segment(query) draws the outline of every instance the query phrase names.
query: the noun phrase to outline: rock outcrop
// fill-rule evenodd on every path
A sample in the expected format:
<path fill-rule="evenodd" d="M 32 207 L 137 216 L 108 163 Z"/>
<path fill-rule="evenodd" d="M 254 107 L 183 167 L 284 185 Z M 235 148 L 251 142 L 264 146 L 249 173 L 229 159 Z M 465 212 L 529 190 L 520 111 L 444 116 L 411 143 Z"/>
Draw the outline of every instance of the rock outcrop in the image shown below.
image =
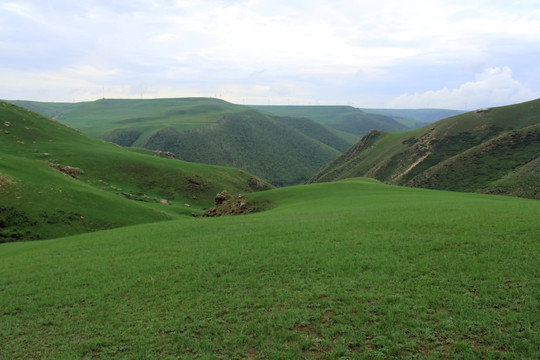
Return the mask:
<path fill-rule="evenodd" d="M 228 191 L 224 190 L 216 195 L 214 202 L 214 206 L 202 214 L 201 217 L 215 217 L 229 215 L 236 215 L 247 214 L 253 212 L 255 208 L 248 206 L 244 196 L 240 194 L 236 195 L 231 195 Z"/>
<path fill-rule="evenodd" d="M 66 166 L 47 162 L 47 165 L 75 179 L 77 179 L 79 174 L 85 173 L 78 167 Z"/>

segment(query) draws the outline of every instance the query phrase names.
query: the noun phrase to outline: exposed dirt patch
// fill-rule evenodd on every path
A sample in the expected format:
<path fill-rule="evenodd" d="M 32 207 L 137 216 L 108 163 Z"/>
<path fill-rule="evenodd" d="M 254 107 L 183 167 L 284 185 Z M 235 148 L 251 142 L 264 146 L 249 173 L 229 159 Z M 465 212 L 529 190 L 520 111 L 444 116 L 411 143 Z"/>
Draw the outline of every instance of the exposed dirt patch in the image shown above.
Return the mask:
<path fill-rule="evenodd" d="M 155 156 L 160 157 L 172 159 L 174 159 L 176 158 L 174 154 L 168 151 L 154 150 Z"/>
<path fill-rule="evenodd" d="M 200 216 L 203 217 L 215 217 L 229 215 L 238 215 L 247 214 L 251 213 L 255 211 L 255 205 L 248 205 L 246 200 L 244 196 L 240 194 L 236 195 L 232 195 L 227 191 L 225 190 L 217 194 L 214 201 L 215 205 Z"/>
<path fill-rule="evenodd" d="M 0 174 L 0 191 L 3 189 L 7 189 L 7 188 L 12 186 L 16 184 L 15 180 L 12 177 L 5 175 Z"/>
<path fill-rule="evenodd" d="M 202 179 L 201 179 L 196 176 L 194 177 L 188 178 L 186 182 L 186 188 L 190 195 L 196 200 L 199 195 L 199 194 L 203 193 L 207 191 L 207 186 Z"/>
<path fill-rule="evenodd" d="M 46 162 L 47 165 L 75 179 L 77 179 L 79 174 L 83 174 L 85 172 L 80 169 L 81 168 L 76 167 L 68 166 Z"/>
<path fill-rule="evenodd" d="M 252 176 L 251 176 L 249 180 L 249 182 L 250 188 L 254 188 L 256 190 L 268 189 L 269 187 L 266 183 L 259 179 Z"/>
<path fill-rule="evenodd" d="M 401 160 L 401 164 L 396 168 L 392 175 L 391 180 L 392 183 L 396 183 L 403 177 L 413 170 L 416 166 L 422 162 L 432 153 L 433 149 L 433 142 L 435 139 L 435 135 L 432 128 L 430 131 L 423 135 L 415 141 L 408 140 L 408 144 L 411 145 L 409 151 L 410 155 L 406 158 Z"/>

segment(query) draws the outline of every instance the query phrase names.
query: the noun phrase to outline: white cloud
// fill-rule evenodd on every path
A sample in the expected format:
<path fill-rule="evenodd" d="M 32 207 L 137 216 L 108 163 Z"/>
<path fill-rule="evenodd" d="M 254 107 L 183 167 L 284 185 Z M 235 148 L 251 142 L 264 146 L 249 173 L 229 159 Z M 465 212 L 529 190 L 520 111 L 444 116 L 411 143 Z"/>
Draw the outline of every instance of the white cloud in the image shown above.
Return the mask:
<path fill-rule="evenodd" d="M 19 77 L 15 83 L 3 81 L 0 97 L 11 99 L 14 95 L 40 101 L 39 88 L 51 89 L 47 99 L 71 100 L 73 87 L 87 88 L 88 100 L 105 85 L 115 89 L 115 96 L 132 97 L 129 89 L 122 95 L 121 91 L 147 84 L 159 95 L 176 96 L 195 94 L 213 95 L 226 87 L 230 99 L 245 99 L 247 104 L 266 98 L 277 102 L 295 98 L 299 101 L 333 103 L 352 100 L 362 107 L 379 106 L 402 93 L 403 99 L 424 96 L 423 89 L 442 89 L 432 93 L 447 91 L 447 97 L 465 91 L 465 82 L 483 69 L 507 66 L 514 71 L 508 77 L 504 68 L 489 78 L 505 81 L 505 85 L 495 84 L 501 89 L 513 89 L 512 99 L 527 95 L 527 85 L 532 96 L 540 91 L 538 60 L 540 45 L 540 14 L 534 1 L 493 2 L 482 0 L 409 0 L 405 7 L 402 0 L 371 1 L 367 0 L 290 0 L 286 2 L 267 0 L 157 0 L 150 2 L 139 0 L 88 0 L 81 2 L 66 0 L 28 0 L 0 1 L 0 79 Z M 287 99 L 277 89 L 288 89 Z M 460 103 L 452 103 L 459 107 L 476 105 Z M 490 83 L 477 78 L 473 83 Z M 470 88 L 484 91 L 478 84 Z M 28 86 L 26 93 L 20 84 Z"/>
<path fill-rule="evenodd" d="M 512 70 L 508 67 L 500 68 L 488 68 L 476 75 L 475 81 L 467 82 L 456 88 L 451 89 L 445 88 L 437 90 L 430 90 L 423 93 L 416 93 L 412 94 L 406 93 L 398 96 L 388 104 L 389 107 L 398 108 L 428 108 L 471 109 L 505 105 L 531 100 L 535 97 L 540 97 L 540 93 L 536 93 L 513 78 Z"/>

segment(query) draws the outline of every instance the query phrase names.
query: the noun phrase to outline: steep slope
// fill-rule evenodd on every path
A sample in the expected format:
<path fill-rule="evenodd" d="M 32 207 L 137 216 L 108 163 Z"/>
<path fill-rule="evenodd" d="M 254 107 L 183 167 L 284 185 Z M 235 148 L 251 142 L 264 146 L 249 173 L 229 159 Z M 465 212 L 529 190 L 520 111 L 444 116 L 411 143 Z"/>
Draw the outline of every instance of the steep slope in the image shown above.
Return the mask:
<path fill-rule="evenodd" d="M 369 114 L 357 108 L 349 106 L 283 106 L 257 105 L 252 107 L 258 110 L 273 114 L 280 116 L 297 117 L 303 117 L 311 119 L 324 125 L 342 132 L 359 136 L 366 134 L 369 131 L 374 129 L 389 132 L 398 132 L 410 129 L 411 128 L 402 124 L 390 117 L 378 114 Z"/>
<path fill-rule="evenodd" d="M 522 173 L 532 176 L 530 171 L 520 172 L 519 168 L 535 161 L 540 151 L 540 142 L 538 138 L 540 118 L 540 99 L 525 103 L 490 109 L 483 109 L 445 119 L 418 130 L 397 134 L 384 134 L 380 132 L 371 132 L 358 143 L 339 158 L 323 167 L 309 182 L 331 181 L 348 177 L 367 176 L 389 183 L 411 186 L 464 191 L 487 191 L 504 177 L 512 175 L 514 182 L 518 181 L 515 177 Z M 522 193 L 534 197 L 535 190 L 523 189 Z M 526 182 L 534 187 L 534 181 L 530 180 Z"/>
<path fill-rule="evenodd" d="M 535 159 L 520 167 L 505 176 L 494 182 L 482 192 L 493 194 L 503 194 L 520 197 L 530 198 L 540 200 L 540 188 L 539 184 L 540 180 L 540 156 Z"/>
<path fill-rule="evenodd" d="M 491 184 L 512 173 L 515 177 L 521 168 L 537 161 L 540 155 L 540 123 L 521 129 L 510 131 L 460 153 L 435 165 L 408 181 L 406 185 L 411 186 L 437 189 L 482 191 Z M 540 191 L 540 181 L 530 185 L 536 187 L 536 191 Z M 540 193 L 531 193 L 529 197 L 539 198 Z"/>
<path fill-rule="evenodd" d="M 330 130 L 330 129 L 314 121 L 307 118 L 291 117 L 274 117 L 277 121 L 292 127 L 304 134 L 312 138 L 341 152 L 345 151 L 353 144 L 346 140 Z"/>
<path fill-rule="evenodd" d="M 269 187 L 261 181 L 242 171 L 235 169 L 195 164 L 132 152 L 79 133 L 59 123 L 9 103 L 0 101 L 0 242 L 28 239 L 40 239 L 146 222 L 170 219 L 180 214 L 188 214 L 212 203 L 215 194 L 224 189 L 234 192 L 247 192 Z M 194 208 L 186 209 L 185 203 L 191 204 Z M 159 202 L 165 199 L 168 206 Z"/>
<path fill-rule="evenodd" d="M 218 99 L 204 98 L 183 98 L 175 99 L 131 100 L 107 99 L 91 102 L 70 104 L 62 103 L 45 103 L 21 101 L 17 103 L 76 128 L 87 134 L 124 146 L 138 146 L 156 150 L 173 152 L 178 159 L 197 162 L 238 167 L 260 176 L 277 185 L 297 184 L 305 181 L 323 164 L 335 158 L 357 140 L 347 141 L 331 130 L 309 119 L 277 118 L 259 113 L 245 106 L 235 105 Z"/>
<path fill-rule="evenodd" d="M 141 145 L 146 148 L 164 150 L 174 153 L 177 157 L 189 161 L 220 165 L 228 165 L 243 169 L 259 176 L 278 186 L 297 184 L 305 181 L 323 164 L 334 159 L 340 155 L 339 151 L 307 136 L 285 122 L 276 120 L 271 117 L 252 110 L 248 110 L 242 113 L 225 115 L 216 125 L 204 128 L 189 131 L 179 132 L 172 128 L 160 130 L 150 137 Z"/>

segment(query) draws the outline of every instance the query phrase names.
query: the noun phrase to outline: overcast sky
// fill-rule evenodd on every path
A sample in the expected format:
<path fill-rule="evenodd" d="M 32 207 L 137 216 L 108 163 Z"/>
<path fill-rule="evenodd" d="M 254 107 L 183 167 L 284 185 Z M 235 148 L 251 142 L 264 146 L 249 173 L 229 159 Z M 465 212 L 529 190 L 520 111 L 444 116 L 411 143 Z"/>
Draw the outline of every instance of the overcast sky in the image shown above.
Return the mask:
<path fill-rule="evenodd" d="M 0 0 L 0 98 L 46 101 L 84 101 L 102 98 L 138 98 L 210 96 L 241 104 L 346 104 L 358 107 L 472 109 L 510 104 L 540 98 L 540 0 L 358 0 L 354 1 L 336 0 L 207 0 L 83 0 L 32 0 L 10 1 Z"/>

